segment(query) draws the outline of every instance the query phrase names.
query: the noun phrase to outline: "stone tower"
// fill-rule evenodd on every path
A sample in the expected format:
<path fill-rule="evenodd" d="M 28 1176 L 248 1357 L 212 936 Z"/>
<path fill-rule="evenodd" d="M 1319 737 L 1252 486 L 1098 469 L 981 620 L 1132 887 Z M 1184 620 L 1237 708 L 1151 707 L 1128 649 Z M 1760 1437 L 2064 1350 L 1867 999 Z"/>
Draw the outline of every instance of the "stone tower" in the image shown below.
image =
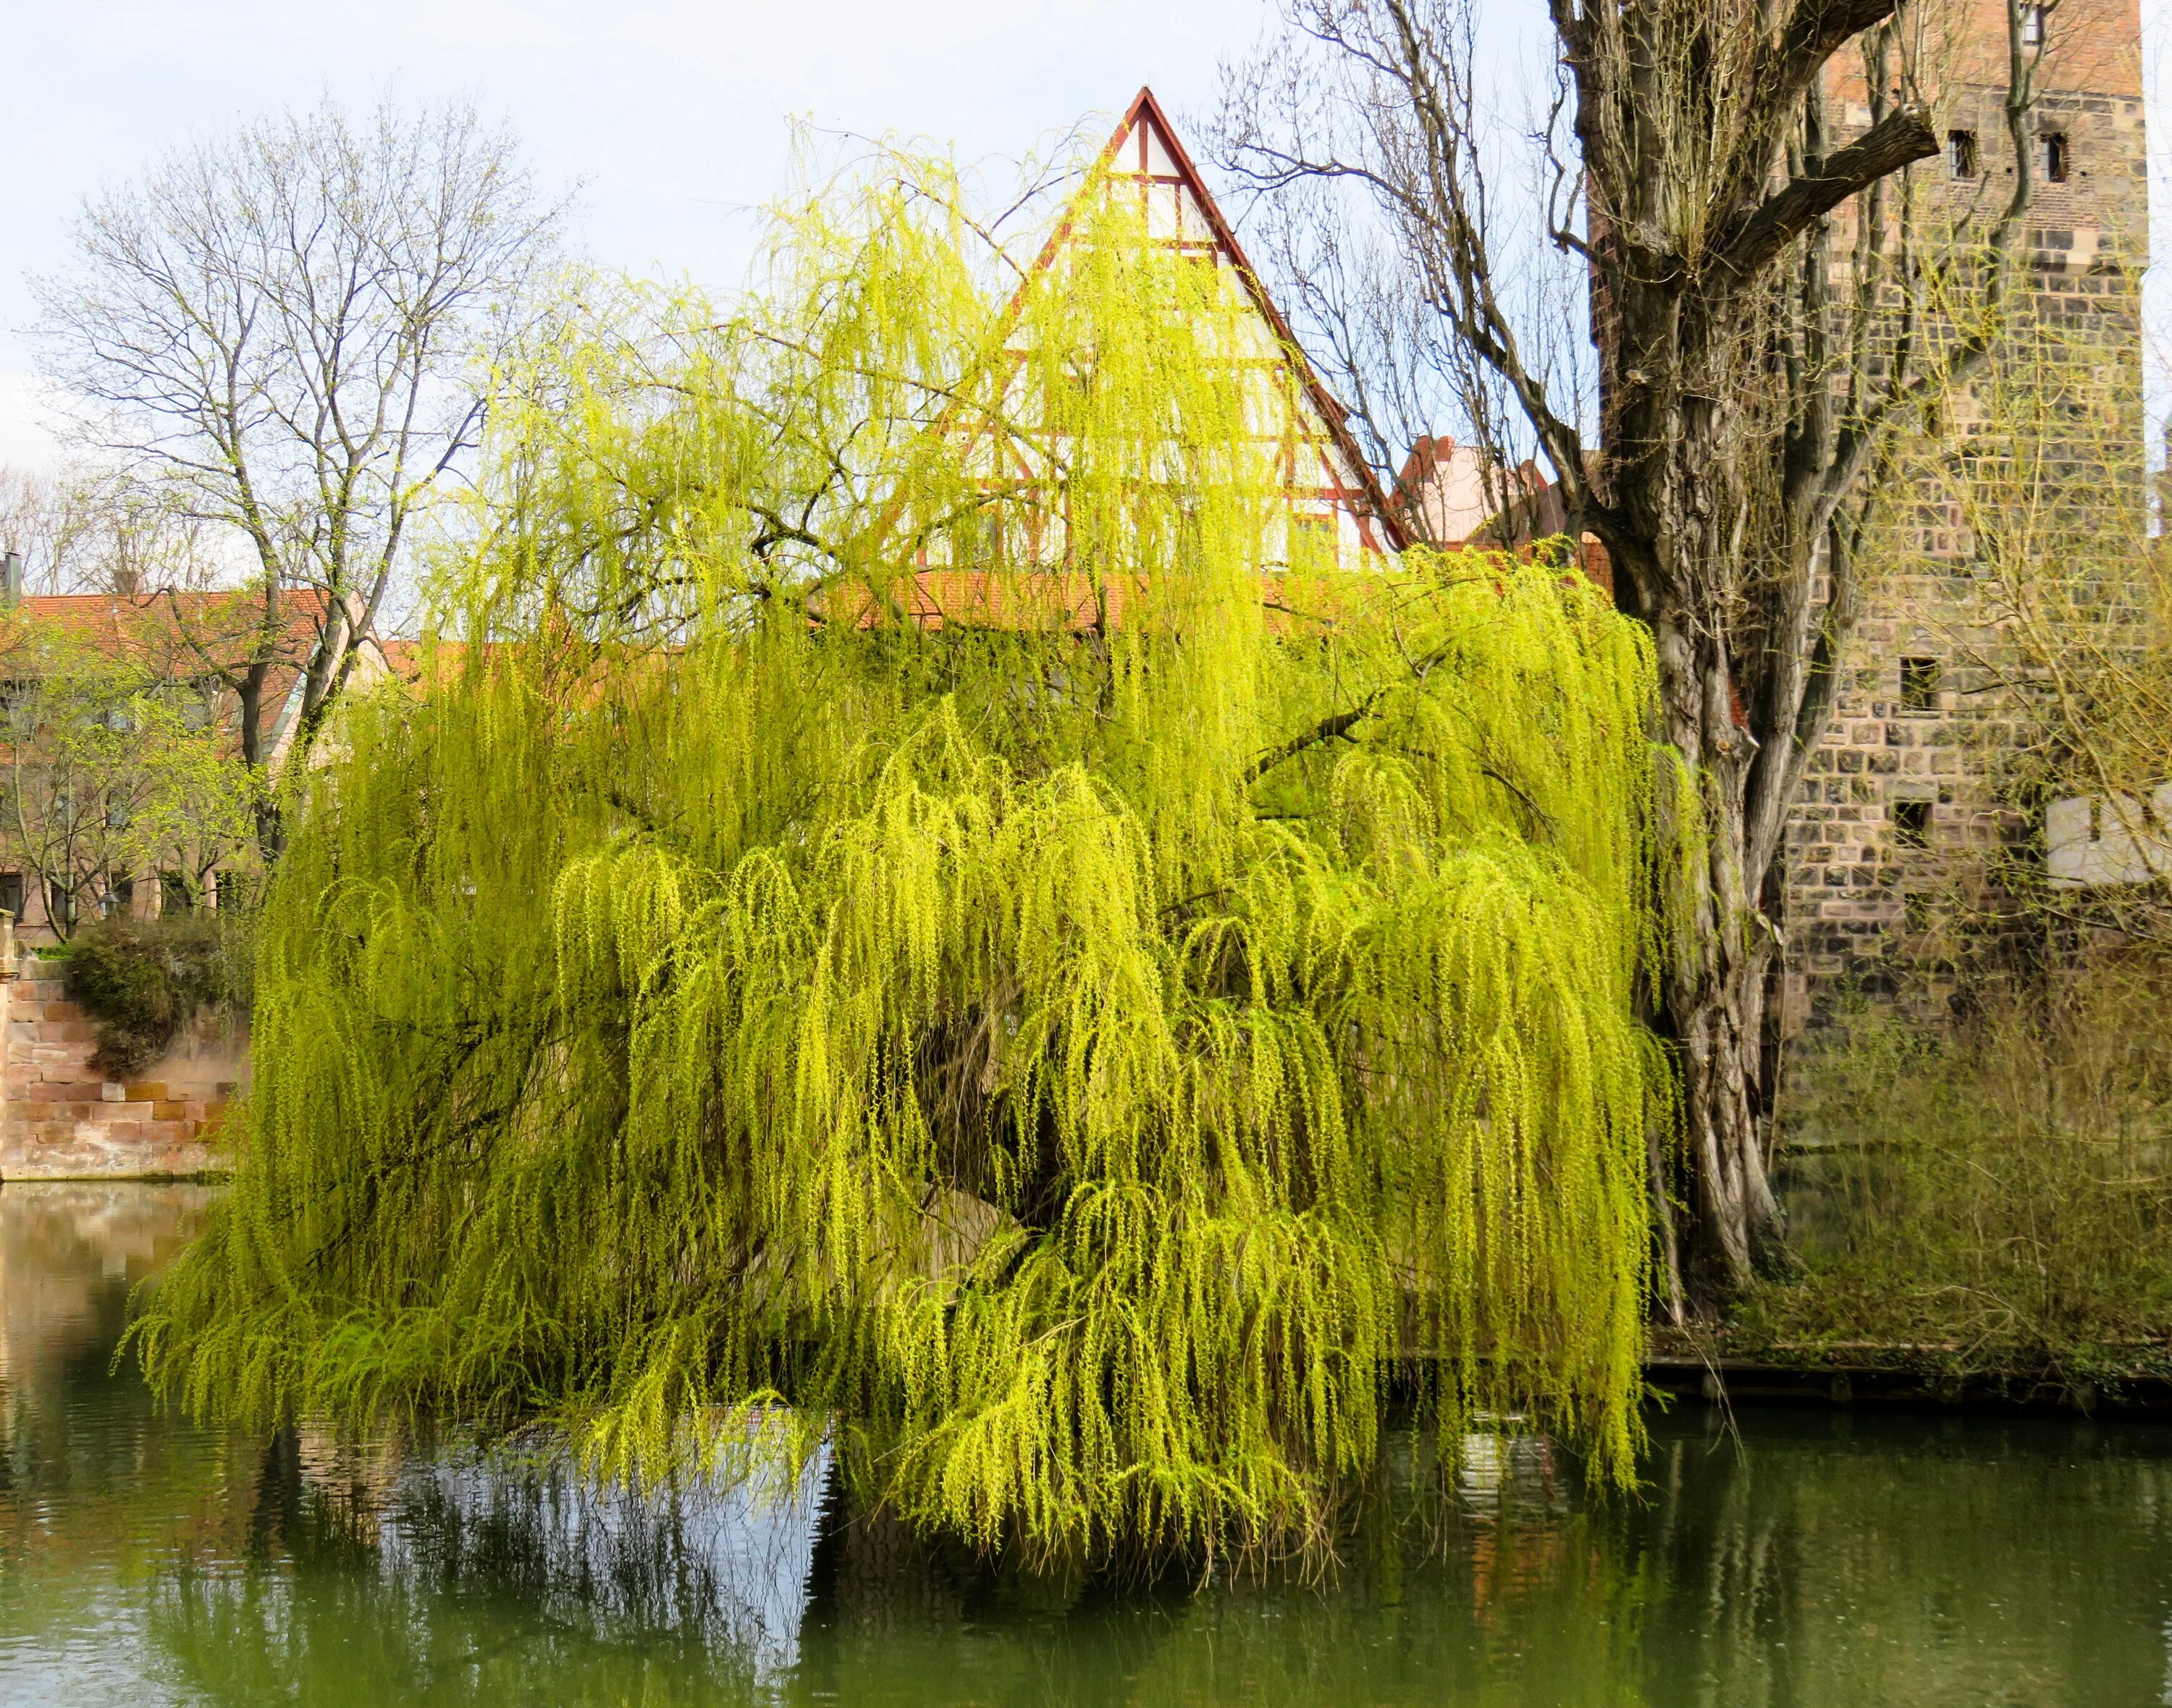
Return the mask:
<path fill-rule="evenodd" d="M 2148 255 L 2148 191 L 2137 0 L 2061 0 L 2024 11 L 2024 35 L 2041 44 L 2032 130 L 2036 185 L 2020 254 L 2013 339 L 1994 358 L 1992 375 L 1955 401 L 1942 428 L 1902 447 L 1885 574 L 1866 589 L 1827 736 L 1811 756 L 1788 846 L 1789 988 L 1782 1012 L 1790 1031 L 1808 1022 L 1820 996 L 1846 980 L 1889 988 L 1900 969 L 1933 968 L 1955 950 L 1952 899 L 1960 851 L 2019 841 L 2030 829 L 2004 787 L 2023 733 L 2003 622 L 2011 613 L 2014 577 L 2045 569 L 2060 548 L 2043 529 L 2067 497 L 2080 526 L 2097 530 L 2107 599 L 2116 603 L 2145 501 L 2139 284 Z M 1935 225 L 2003 207 L 2013 180 L 2005 119 L 2007 29 L 2004 0 L 1965 0 L 1965 30 L 1945 64 L 1946 149 L 1922 185 Z M 2008 488 L 1984 481 L 1971 459 L 2034 428 L 2031 512 L 2026 527 L 2003 528 L 2000 507 L 1970 494 Z M 1844 130 L 1861 129 L 1868 113 L 1836 78 L 1830 93 Z"/>

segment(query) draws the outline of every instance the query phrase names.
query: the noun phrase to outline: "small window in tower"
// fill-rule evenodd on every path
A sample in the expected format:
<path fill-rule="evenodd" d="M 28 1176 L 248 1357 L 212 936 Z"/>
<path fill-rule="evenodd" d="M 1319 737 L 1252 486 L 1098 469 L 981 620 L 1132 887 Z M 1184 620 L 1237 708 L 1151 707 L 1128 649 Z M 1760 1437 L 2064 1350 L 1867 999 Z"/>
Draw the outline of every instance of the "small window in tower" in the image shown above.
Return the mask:
<path fill-rule="evenodd" d="M 1928 846 L 1932 803 L 1927 798 L 1895 800 L 1890 806 L 1894 843 L 1899 847 L 1922 849 Z"/>
<path fill-rule="evenodd" d="M 1977 134 L 1974 131 L 1955 130 L 1949 132 L 1948 146 L 1949 177 L 1957 180 L 1975 179 L 1979 175 Z"/>
<path fill-rule="evenodd" d="M 1909 712 L 1930 712 L 1937 711 L 1937 696 L 1940 677 L 1940 663 L 1934 658 L 1909 657 L 1900 660 L 1900 694 L 1902 711 Z"/>
<path fill-rule="evenodd" d="M 2021 40 L 2024 46 L 2042 47 L 2046 40 L 2046 17 L 2049 8 L 2046 5 L 2032 4 L 2023 6 L 2021 13 Z"/>
<path fill-rule="evenodd" d="M 2046 183 L 2063 183 L 2067 180 L 2069 154 L 2067 138 L 2062 132 L 2040 134 L 2037 139 L 2036 166 Z"/>

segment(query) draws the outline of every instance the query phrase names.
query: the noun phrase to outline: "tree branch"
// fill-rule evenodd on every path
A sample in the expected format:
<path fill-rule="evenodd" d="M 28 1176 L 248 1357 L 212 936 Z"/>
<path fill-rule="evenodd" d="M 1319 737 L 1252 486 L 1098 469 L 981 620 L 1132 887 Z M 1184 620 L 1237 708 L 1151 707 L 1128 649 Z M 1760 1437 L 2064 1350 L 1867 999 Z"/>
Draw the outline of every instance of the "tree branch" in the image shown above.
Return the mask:
<path fill-rule="evenodd" d="M 1814 171 L 1796 178 L 1748 215 L 1723 241 L 1716 262 L 1728 291 L 1737 291 L 1755 281 L 1788 242 L 1848 197 L 1917 160 L 1936 154 L 1941 146 L 1924 113 L 1912 106 L 1892 111 L 1862 137 L 1825 158 Z"/>

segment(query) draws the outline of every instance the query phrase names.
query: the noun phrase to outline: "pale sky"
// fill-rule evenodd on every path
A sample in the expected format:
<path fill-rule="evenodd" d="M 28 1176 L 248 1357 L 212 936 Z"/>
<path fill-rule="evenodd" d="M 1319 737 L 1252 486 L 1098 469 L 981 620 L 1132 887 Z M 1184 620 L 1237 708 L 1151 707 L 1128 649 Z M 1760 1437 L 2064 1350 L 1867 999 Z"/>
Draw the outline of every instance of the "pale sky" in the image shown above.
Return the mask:
<path fill-rule="evenodd" d="M 0 0 L 0 463 L 46 463 L 56 451 L 39 422 L 25 328 L 35 313 L 23 279 L 64 261 L 70 221 L 86 192 L 136 175 L 164 148 L 250 115 L 313 104 L 325 91 L 350 104 L 461 95 L 513 126 L 546 185 L 583 182 L 573 236 L 599 263 L 728 288 L 740 279 L 752 225 L 745 212 L 784 188 L 792 117 L 835 130 L 927 137 L 969 158 L 1020 153 L 1092 112 L 1116 117 L 1145 82 L 1179 120 L 1213 106 L 1218 56 L 1250 45 L 1269 17 L 1261 0 Z"/>
<path fill-rule="evenodd" d="M 47 464 L 57 451 L 41 422 L 24 329 L 35 313 L 23 278 L 65 260 L 69 223 L 85 193 L 139 173 L 165 148 L 255 114 L 309 105 L 327 92 L 350 104 L 463 95 L 520 134 L 546 185 L 583 184 L 573 238 L 599 263 L 729 289 L 740 277 L 753 224 L 746 212 L 784 187 L 792 116 L 833 130 L 927 137 L 968 158 L 1015 155 L 1093 112 L 1112 119 L 1145 82 L 1183 126 L 1213 106 L 1219 60 L 1249 47 L 1270 19 L 1266 0 L 0 0 L 0 463 Z M 2172 0 L 2142 0 L 2149 69 L 2160 62 Z M 2164 187 L 2163 99 L 2152 89 L 2153 190 Z"/>

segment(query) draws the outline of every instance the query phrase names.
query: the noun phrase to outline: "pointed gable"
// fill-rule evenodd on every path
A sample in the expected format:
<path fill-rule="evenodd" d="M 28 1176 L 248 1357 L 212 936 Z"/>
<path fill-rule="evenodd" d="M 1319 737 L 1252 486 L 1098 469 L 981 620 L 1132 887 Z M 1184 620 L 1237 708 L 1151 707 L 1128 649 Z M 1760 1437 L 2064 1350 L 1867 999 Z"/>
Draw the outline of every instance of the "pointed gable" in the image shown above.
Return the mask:
<path fill-rule="evenodd" d="M 1279 471 L 1285 518 L 1264 543 L 1266 572 L 1296 563 L 1358 570 L 1406 545 L 1405 533 L 1346 423 L 1346 412 L 1320 380 L 1150 89 L 1142 89 L 1110 137 L 1079 196 L 1134 196 L 1148 240 L 1224 271 L 1239 366 L 1255 375 L 1247 407 L 1255 442 Z M 1050 435 L 1015 389 L 1030 358 L 1019 324 L 1033 279 L 1058 266 L 1089 220 L 1073 199 L 1012 296 L 1002 348 L 1008 425 L 999 431 L 954 400 L 933 431 L 966 448 L 969 475 L 988 491 L 1024 497 L 1013 509 L 976 513 L 988 531 L 961 551 L 960 533 L 948 526 L 926 529 L 915 550 L 913 583 L 869 602 L 854 620 L 862 626 L 885 620 L 881 609 L 901 599 L 893 614 L 927 626 L 963 620 L 1005 626 L 1051 621 L 1084 626 L 1107 594 L 1067 572 L 1068 520 L 1062 502 L 1048 502 Z M 1029 584 L 998 592 L 979 571 L 997 565 L 1043 572 Z"/>
<path fill-rule="evenodd" d="M 1347 412 L 1321 383 L 1150 89 L 1142 88 L 1106 144 L 1099 161 L 1109 179 L 1122 186 L 1136 185 L 1144 223 L 1153 240 L 1232 269 L 1260 317 L 1263 347 L 1288 368 L 1289 419 L 1280 423 L 1284 480 L 1293 528 L 1333 529 L 1338 561 L 1347 564 L 1362 551 L 1400 551 L 1406 542 L 1378 481 L 1346 424 Z M 1065 229 L 1060 226 L 1048 253 L 1062 241 Z"/>

